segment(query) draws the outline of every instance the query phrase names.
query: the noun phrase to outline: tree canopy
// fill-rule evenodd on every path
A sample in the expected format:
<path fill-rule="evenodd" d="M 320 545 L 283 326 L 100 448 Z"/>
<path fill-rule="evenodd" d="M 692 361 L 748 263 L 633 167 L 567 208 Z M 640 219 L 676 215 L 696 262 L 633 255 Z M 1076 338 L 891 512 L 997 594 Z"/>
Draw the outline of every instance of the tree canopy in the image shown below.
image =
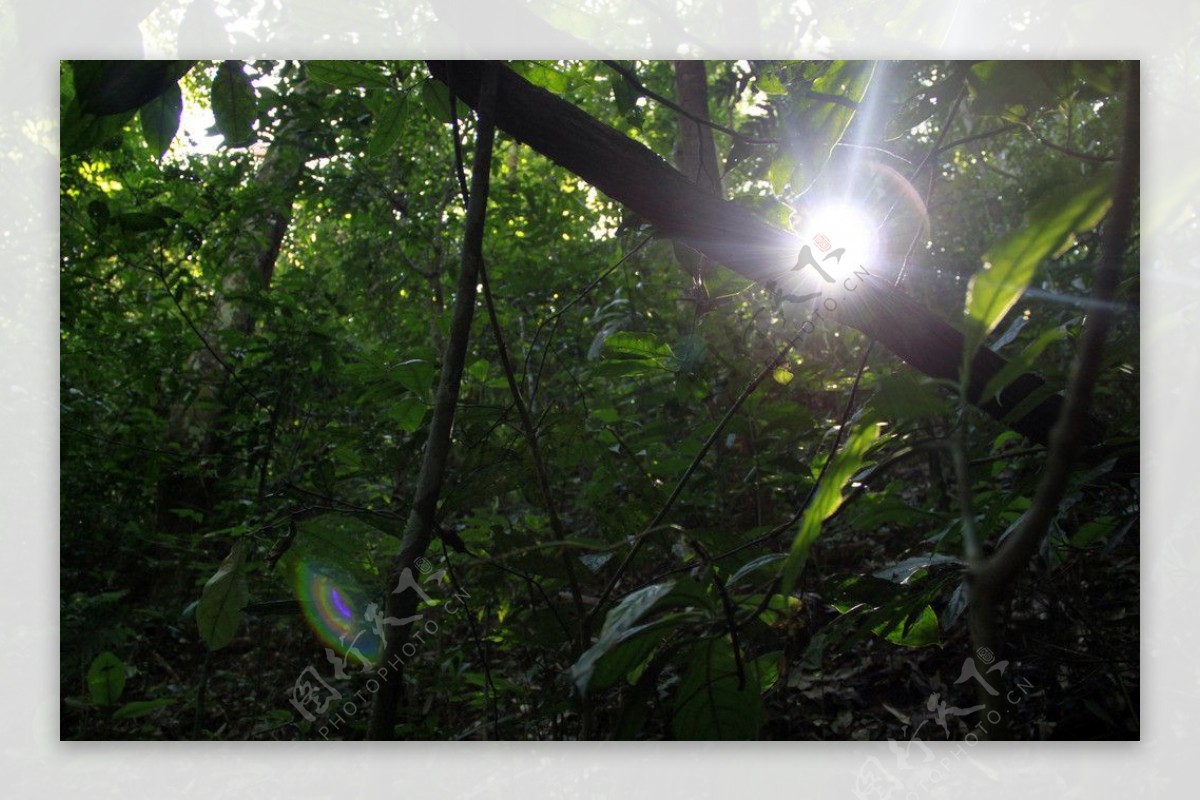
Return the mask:
<path fill-rule="evenodd" d="M 1121 62 L 628 62 L 62 62 L 61 69 L 61 673 L 63 736 L 78 739 L 961 739 L 965 736 L 1128 739 L 1138 737 L 1138 73 Z"/>

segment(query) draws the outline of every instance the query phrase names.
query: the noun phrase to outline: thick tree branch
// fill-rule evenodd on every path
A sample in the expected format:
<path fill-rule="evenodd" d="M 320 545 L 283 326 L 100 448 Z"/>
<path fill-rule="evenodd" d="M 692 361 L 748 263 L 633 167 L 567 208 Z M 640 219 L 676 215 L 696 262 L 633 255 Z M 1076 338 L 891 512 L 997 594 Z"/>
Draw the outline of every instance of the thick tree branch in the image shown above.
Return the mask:
<path fill-rule="evenodd" d="M 770 226 L 744 207 L 706 193 L 651 150 L 598 121 L 571 104 L 523 80 L 510 70 L 500 69 L 497 126 L 585 180 L 655 225 L 664 235 L 680 240 L 708 257 L 759 283 L 775 282 L 790 275 L 803 242 L 789 232 Z M 963 334 L 884 280 L 868 278 L 837 320 L 859 329 L 925 375 L 953 382 L 958 381 L 963 349 Z M 982 388 L 1007 362 L 987 348 L 980 348 L 972 365 L 970 399 L 987 413 L 1036 442 L 1047 445 L 1062 408 L 1062 397 L 1046 388 L 1041 378 L 1025 373 L 1006 389 L 1001 400 L 982 401 Z M 433 75 L 444 82 L 453 71 L 453 93 L 473 107 L 478 105 L 477 77 L 482 68 L 475 62 L 428 62 Z M 1084 422 L 1085 440 L 1094 445 L 1100 439 L 1101 427 L 1091 420 Z M 1031 409 L 1007 420 L 1029 398 Z"/>

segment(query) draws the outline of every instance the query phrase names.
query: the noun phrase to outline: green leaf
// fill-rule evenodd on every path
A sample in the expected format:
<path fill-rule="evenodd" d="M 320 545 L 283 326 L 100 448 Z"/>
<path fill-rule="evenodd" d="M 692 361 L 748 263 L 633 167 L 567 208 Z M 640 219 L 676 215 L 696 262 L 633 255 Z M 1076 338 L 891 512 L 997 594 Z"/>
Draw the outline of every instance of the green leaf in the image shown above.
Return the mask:
<path fill-rule="evenodd" d="M 885 624 L 875 627 L 874 633 L 883 637 L 894 644 L 909 647 L 916 648 L 939 644 L 940 638 L 940 628 L 937 616 L 929 605 L 925 605 L 915 619 L 909 618 L 894 625 Z"/>
<path fill-rule="evenodd" d="M 793 174 L 797 168 L 797 161 L 795 156 L 781 144 L 779 151 L 772 160 L 768 170 L 767 176 L 774 193 L 778 195 L 784 193 L 792 179 Z"/>
<path fill-rule="evenodd" d="M 781 674 L 783 651 L 776 651 L 761 655 L 752 664 L 750 673 L 757 678 L 760 692 L 767 692 L 776 684 Z"/>
<path fill-rule="evenodd" d="M 209 579 L 204 588 L 196 612 L 197 623 L 202 637 L 211 651 L 218 650 L 232 641 L 242 620 L 243 610 L 248 600 L 248 592 L 243 567 L 244 563 L 245 541 L 238 540 L 215 574 Z"/>
<path fill-rule="evenodd" d="M 177 83 L 193 66 L 193 61 L 145 60 L 117 60 L 113 61 L 72 61 L 76 77 L 76 95 L 84 112 L 100 116 L 111 115 L 124 115 L 134 112 Z"/>
<path fill-rule="evenodd" d="M 1065 339 L 1068 335 L 1065 328 L 1059 327 L 1044 332 L 1017 357 L 1008 362 L 1003 368 L 994 375 L 985 387 L 981 395 L 981 401 L 987 401 L 1001 393 L 1011 382 L 1024 373 L 1032 369 L 1039 357 L 1046 347 L 1055 342 Z"/>
<path fill-rule="evenodd" d="M 480 383 L 486 383 L 490 372 L 490 362 L 486 359 L 478 359 L 467 366 L 465 370 L 467 374 Z"/>
<path fill-rule="evenodd" d="M 1112 516 L 1104 516 L 1095 520 L 1089 521 L 1080 526 L 1078 530 L 1070 539 L 1071 545 L 1076 548 L 1085 548 L 1098 541 L 1108 539 L 1117 529 L 1118 523 Z"/>
<path fill-rule="evenodd" d="M 129 719 L 144 716 L 175 703 L 175 698 L 162 698 L 157 700 L 136 701 L 125 704 L 112 715 L 113 719 Z"/>
<path fill-rule="evenodd" d="M 449 124 L 453 118 L 450 96 L 447 86 L 439 81 L 431 79 L 422 84 L 420 97 L 423 106 L 432 117 L 439 122 Z"/>
<path fill-rule="evenodd" d="M 582 694 L 585 685 L 588 692 L 598 692 L 608 688 L 642 665 L 651 654 L 662 644 L 673 629 L 689 617 L 685 615 L 672 615 L 650 623 L 635 627 L 625 632 L 604 649 L 592 647 L 579 661 L 580 668 L 579 677 L 583 679 L 583 686 L 578 685 Z M 590 661 L 593 671 L 589 680 L 585 674 Z"/>
<path fill-rule="evenodd" d="M 882 578 L 900 584 L 906 584 L 917 574 L 935 565 L 946 565 L 965 566 L 964 562 L 959 558 L 943 554 L 929 553 L 907 558 L 874 573 L 875 577 Z"/>
<path fill-rule="evenodd" d="M 893 421 L 902 422 L 919 420 L 923 418 L 937 417 L 951 411 L 948 402 L 908 372 L 897 372 L 883 375 L 878 381 L 876 391 L 871 400 L 871 405 L 881 417 Z"/>
<path fill-rule="evenodd" d="M 212 109 L 218 131 L 224 136 L 227 146 L 239 147 L 251 144 L 256 138 L 253 126 L 257 116 L 255 91 L 250 79 L 245 73 L 241 61 L 226 60 L 221 64 L 213 81 L 211 92 Z"/>
<path fill-rule="evenodd" d="M 77 102 L 70 102 L 63 111 L 60 122 L 61 126 L 60 146 L 64 157 L 82 153 L 96 146 L 107 144 L 120 136 L 126 123 L 132 118 L 135 112 L 108 116 L 98 116 L 81 111 Z"/>
<path fill-rule="evenodd" d="M 317 80 L 344 89 L 363 87 L 388 88 L 392 86 L 392 82 L 379 63 L 375 62 L 340 60 L 316 60 L 305 62 L 309 76 Z"/>
<path fill-rule="evenodd" d="M 428 407 L 425 401 L 415 397 L 403 397 L 394 401 L 388 408 L 388 417 L 407 433 L 412 434 L 419 430 L 424 419 Z"/>
<path fill-rule="evenodd" d="M 713 612 L 716 608 L 714 601 L 705 586 L 691 576 L 675 580 L 675 585 L 668 594 L 661 598 L 657 604 L 660 608 L 673 606 L 678 607 L 693 607 Z"/>
<path fill-rule="evenodd" d="M 435 376 L 435 369 L 429 362 L 419 359 L 410 359 L 391 368 L 391 376 L 402 386 L 423 397 L 428 397 L 431 393 Z"/>
<path fill-rule="evenodd" d="M 1062 187 L 1030 209 L 1022 226 L 996 243 L 985 255 L 983 269 L 975 274 L 969 282 L 965 307 L 965 365 L 970 364 L 975 352 L 1017 301 L 1029 285 L 1039 264 L 1044 260 L 1060 254 L 1072 244 L 1076 234 L 1094 228 L 1105 215 L 1112 198 L 1114 172 L 1104 168 L 1078 183 Z"/>
<path fill-rule="evenodd" d="M 408 103 L 408 95 L 390 99 L 374 117 L 374 122 L 368 146 L 368 157 L 377 158 L 388 155 L 394 151 L 404 129 L 403 125 Z"/>
<path fill-rule="evenodd" d="M 663 371 L 672 371 L 681 367 L 681 360 L 676 358 L 671 348 L 652 334 L 621 331 L 610 333 L 601 332 L 593 343 L 590 353 L 604 356 L 602 363 L 591 366 L 591 371 L 595 376 L 610 377 L 630 376 Z"/>
<path fill-rule="evenodd" d="M 737 570 L 727 581 L 727 586 L 733 587 L 737 585 L 739 581 L 759 569 L 773 563 L 786 559 L 786 554 L 778 553 L 769 553 L 756 558 L 747 563 Z"/>
<path fill-rule="evenodd" d="M 1121 63 L 1117 61 L 1101 61 L 1081 60 L 1070 62 L 1072 74 L 1087 83 L 1102 96 L 1110 96 L 1116 94 L 1121 84 L 1124 73 Z"/>
<path fill-rule="evenodd" d="M 613 98 L 619 113 L 628 120 L 632 122 L 638 122 L 641 111 L 637 105 L 640 94 L 621 75 L 611 75 L 610 82 Z M 628 68 L 633 66 L 627 63 Z"/>
<path fill-rule="evenodd" d="M 670 594 L 676 583 L 671 581 L 645 587 L 631 593 L 622 599 L 620 603 L 608 612 L 597 642 L 583 654 L 569 670 L 568 674 L 581 694 L 586 694 L 599 660 L 616 647 L 645 628 L 638 623 L 658 602 Z M 606 677 L 616 668 L 610 667 Z"/>
<path fill-rule="evenodd" d="M 776 71 L 772 69 L 764 69 L 756 78 L 756 85 L 758 90 L 770 95 L 787 95 L 788 89 Z"/>
<path fill-rule="evenodd" d="M 658 359 L 665 359 L 671 357 L 671 349 L 665 344 L 660 342 L 654 335 L 647 333 L 637 333 L 620 331 L 612 334 L 604 341 L 603 354 L 609 358 Z"/>
<path fill-rule="evenodd" d="M 967 72 L 968 84 L 973 95 L 972 109 L 980 114 L 1016 119 L 1022 118 L 1054 103 L 1063 91 L 1070 71 L 1070 62 L 1036 61 L 987 61 L 976 64 Z"/>
<path fill-rule="evenodd" d="M 676 582 L 669 581 L 647 586 L 633 592 L 623 598 L 618 605 L 608 612 L 600 635 L 601 639 L 607 636 L 619 634 L 629 629 L 662 599 L 672 592 Z"/>
<path fill-rule="evenodd" d="M 126 678 L 125 673 L 126 669 L 124 663 L 114 654 L 110 652 L 104 652 L 95 658 L 89 667 L 87 674 L 87 681 L 90 695 L 94 702 L 101 705 L 110 705 L 116 703 L 123 691 Z"/>
<path fill-rule="evenodd" d="M 786 596 L 790 594 L 807 561 L 809 550 L 819 536 L 823 522 L 839 508 L 844 499 L 843 492 L 852 477 L 862 467 L 866 451 L 879 438 L 880 423 L 869 422 L 851 435 L 826 469 L 812 500 L 806 507 L 783 569 L 780 593 Z"/>
<path fill-rule="evenodd" d="M 160 159 L 166 153 L 178 130 L 183 106 L 181 91 L 177 83 L 167 88 L 162 94 L 140 108 L 139 114 L 143 135 L 152 152 Z"/>
<path fill-rule="evenodd" d="M 699 643 L 690 655 L 688 671 L 680 683 L 676 698 L 672 729 L 676 738 L 682 740 L 745 740 L 755 738 L 765 718 L 760 686 L 764 683 L 760 662 L 751 662 L 743 664 L 744 684 L 740 687 L 732 646 L 725 639 Z"/>
<path fill-rule="evenodd" d="M 829 99 L 836 96 L 855 105 L 862 100 L 873 75 L 874 62 L 852 61 L 836 61 L 828 64 L 824 72 L 812 81 L 812 91 L 826 97 L 811 97 L 789 122 L 788 129 L 792 133 L 787 144 L 795 162 L 788 178 L 794 193 L 801 194 L 810 188 L 826 164 L 833 150 L 845 132 L 855 114 L 854 107 Z M 779 178 L 775 173 L 776 165 L 772 164 L 770 180 L 778 193 Z"/>
<path fill-rule="evenodd" d="M 545 62 L 531 61 L 518 61 L 511 64 L 512 69 L 531 83 L 555 94 L 561 94 L 567 91 L 570 86 L 569 78 L 564 74 Z"/>

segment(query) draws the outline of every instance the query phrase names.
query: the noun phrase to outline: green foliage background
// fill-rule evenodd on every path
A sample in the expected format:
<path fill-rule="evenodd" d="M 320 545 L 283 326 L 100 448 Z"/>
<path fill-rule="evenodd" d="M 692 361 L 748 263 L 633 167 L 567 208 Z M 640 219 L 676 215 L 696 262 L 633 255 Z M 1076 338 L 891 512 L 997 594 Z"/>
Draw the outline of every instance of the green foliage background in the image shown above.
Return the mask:
<path fill-rule="evenodd" d="M 963 621 L 961 494 L 970 496 L 980 537 L 994 545 L 1028 508 L 1045 454 L 847 328 L 818 325 L 737 410 L 661 525 L 646 530 L 737 396 L 795 335 L 799 321 L 772 292 L 718 267 L 701 290 L 664 242 L 603 195 L 500 132 L 484 248 L 504 338 L 534 420 L 567 539 L 555 541 L 487 319 L 476 316 L 439 521 L 446 533 L 426 557 L 443 572 L 425 588 L 436 604 L 459 592 L 469 600 L 409 662 L 400 735 L 413 738 L 907 738 L 930 693 L 972 698 L 954 679 L 969 648 Z M 463 219 L 452 130 L 470 147 L 474 120 L 418 62 L 166 62 L 153 99 L 104 82 L 105 62 L 62 63 L 61 252 L 61 558 L 63 735 L 70 738 L 357 738 L 363 714 L 330 734 L 287 703 L 298 673 L 311 664 L 332 681 L 332 668 L 292 603 L 288 569 L 307 557 L 335 562 L 381 599 L 418 468 L 454 291 Z M 1085 317 L 1122 121 L 1122 65 L 1090 62 L 709 62 L 710 118 L 741 136 L 715 133 L 727 195 L 787 227 L 829 199 L 850 197 L 875 212 L 885 243 L 874 267 L 945 319 L 1061 389 Z M 1080 466 L 1034 569 L 1013 596 L 1008 637 L 1021 662 L 1009 668 L 1044 690 L 1021 709 L 1020 732 L 1029 737 L 1138 736 L 1138 479 L 1112 476 L 1113 462 Z M 600 62 L 511 62 L 517 72 L 670 159 L 678 116 Z M 1094 408 L 1110 432 L 1138 433 L 1138 251 L 1133 242 Z M 598 624 L 588 650 L 574 645 L 563 553 L 576 565 Z M 177 126 L 181 108 L 211 108 L 219 147 L 189 146 Z M 671 63 L 625 63 L 648 89 L 672 96 Z M 947 448 L 966 447 L 971 486 L 956 487 Z M 266 279 L 260 260 L 281 213 L 286 227 Z M 336 682 L 349 697 L 370 678 L 360 671 Z"/>

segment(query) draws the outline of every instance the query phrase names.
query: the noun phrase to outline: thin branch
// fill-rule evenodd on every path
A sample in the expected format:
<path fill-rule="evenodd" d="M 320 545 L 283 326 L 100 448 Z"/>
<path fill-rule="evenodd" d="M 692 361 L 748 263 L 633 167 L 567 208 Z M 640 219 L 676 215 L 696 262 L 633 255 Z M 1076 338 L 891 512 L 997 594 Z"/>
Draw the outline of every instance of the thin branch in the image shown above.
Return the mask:
<path fill-rule="evenodd" d="M 558 320 L 569 310 L 581 301 L 606 278 L 614 272 L 653 239 L 653 233 L 642 238 L 636 245 L 580 291 L 563 307 L 540 322 L 531 339 L 524 362 L 522 375 L 524 379 L 528 374 L 530 361 L 537 341 L 543 329 L 548 323 Z M 548 352 L 550 343 L 553 338 L 553 329 L 545 347 L 543 352 Z M 544 361 L 539 367 L 539 377 L 544 366 Z M 535 380 L 535 392 L 537 383 Z"/>
<path fill-rule="evenodd" d="M 791 338 L 774 358 L 764 366 L 757 376 L 749 382 L 712 431 L 677 483 L 672 492 L 651 521 L 636 539 L 620 565 L 608 583 L 592 613 L 593 617 L 599 613 L 643 544 L 648 533 L 657 529 L 668 514 L 684 488 L 710 449 L 715 443 L 738 410 L 783 360 L 805 333 L 801 331 Z"/>
<path fill-rule="evenodd" d="M 444 538 L 440 542 L 447 570 L 455 595 L 463 605 L 466 613 L 465 615 L 471 635 L 479 653 L 485 681 L 485 692 L 487 696 L 492 716 L 493 728 L 493 734 L 499 739 L 499 720 L 496 688 L 492 676 L 486 647 L 476 625 L 474 616 L 466 600 L 461 600 L 467 596 L 454 570 Z"/>
<path fill-rule="evenodd" d="M 1041 144 L 1063 154 L 1073 158 L 1097 164 L 1104 164 L 1116 161 L 1116 157 L 1108 156 L 1097 156 L 1085 153 L 1056 143 L 1042 136 L 1033 126 L 1032 122 L 1024 120 L 1021 125 Z"/>
<path fill-rule="evenodd" d="M 997 128 L 963 137 L 941 146 L 937 149 L 938 154 L 958 147 L 962 145 L 1004 134 L 1019 130 L 1020 126 L 1016 124 L 1009 124 Z"/>
<path fill-rule="evenodd" d="M 673 101 L 645 86 L 633 71 L 614 61 L 606 60 L 602 62 L 623 77 L 628 84 L 640 95 L 647 97 L 700 125 L 722 132 L 745 144 L 754 145 L 776 144 L 778 140 L 772 139 L 761 139 L 749 137 L 733 129 L 694 114 L 682 108 Z"/>
<path fill-rule="evenodd" d="M 1105 224 L 1100 258 L 1093 287 L 1094 311 L 1089 312 L 1058 421 L 1052 430 L 1046 464 L 1031 506 L 1017 527 L 992 556 L 969 573 L 970 630 L 977 668 L 986 669 L 999 652 L 996 606 L 1000 598 L 1033 557 L 1046 534 L 1067 487 L 1072 462 L 1081 447 L 1092 394 L 1100 373 L 1103 345 L 1114 315 L 1111 303 L 1118 284 L 1133 221 L 1139 171 L 1139 112 L 1140 102 L 1138 62 L 1128 64 L 1128 94 L 1126 102 L 1122 152 L 1112 206 Z M 981 700 L 993 710 L 994 697 L 981 691 Z M 1005 736 L 1003 729 L 995 734 Z"/>
<path fill-rule="evenodd" d="M 514 374 L 496 311 L 485 263 L 481 259 L 479 272 L 486 308 L 502 368 L 523 429 L 524 438 L 528 446 L 539 488 L 553 534 L 558 541 L 565 541 L 567 536 L 557 510 L 536 428 L 522 396 Z M 576 633 L 577 655 L 587 647 L 587 617 L 578 580 L 571 557 L 563 552 L 562 559 L 575 607 L 579 627 Z"/>
<path fill-rule="evenodd" d="M 263 401 L 244 383 L 233 367 L 226 362 L 220 354 L 210 343 L 181 305 L 166 278 L 164 270 L 160 264 L 152 273 L 159 278 L 167 295 L 171 300 L 175 308 L 189 328 L 194 334 L 207 352 L 227 374 L 233 382 L 255 402 L 263 411 L 269 411 L 270 407 Z"/>

